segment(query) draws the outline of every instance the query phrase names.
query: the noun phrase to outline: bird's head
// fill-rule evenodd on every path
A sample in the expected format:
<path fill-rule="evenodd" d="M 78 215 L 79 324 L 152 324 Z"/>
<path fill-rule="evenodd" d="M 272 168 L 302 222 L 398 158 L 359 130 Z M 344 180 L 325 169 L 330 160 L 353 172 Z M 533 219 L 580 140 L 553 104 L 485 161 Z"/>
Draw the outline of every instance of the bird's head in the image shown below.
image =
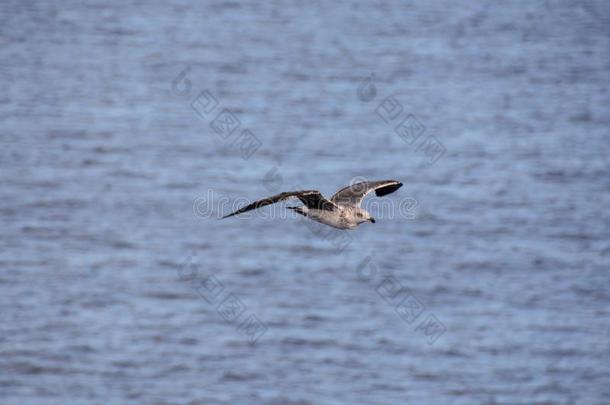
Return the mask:
<path fill-rule="evenodd" d="M 371 216 L 369 212 L 361 208 L 356 208 L 354 211 L 354 215 L 358 224 L 365 223 L 363 222 L 368 222 L 375 223 L 375 219 Z"/>

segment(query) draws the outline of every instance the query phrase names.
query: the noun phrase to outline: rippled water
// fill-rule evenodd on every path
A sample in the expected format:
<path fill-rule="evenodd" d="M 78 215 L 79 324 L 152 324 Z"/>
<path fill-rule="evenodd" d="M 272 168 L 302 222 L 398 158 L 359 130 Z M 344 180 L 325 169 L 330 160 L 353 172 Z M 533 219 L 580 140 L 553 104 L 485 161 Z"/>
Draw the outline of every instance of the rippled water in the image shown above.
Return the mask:
<path fill-rule="evenodd" d="M 293 5 L 225 2 L 43 2 L 4 1 L 0 6 L 1 223 L 0 244 L 0 394 L 2 404 L 133 403 L 154 404 L 237 403 L 606 404 L 609 400 L 610 279 L 609 6 L 604 1 L 518 1 L 501 7 L 440 1 L 393 3 L 297 3 Z M 220 202 L 238 203 L 297 186 L 330 194 L 358 176 L 371 179 L 397 178 L 406 185 L 388 198 L 396 203 L 392 211 L 350 233 L 331 233 L 293 217 L 278 219 L 257 217 L 216 220 L 229 209 Z M 400 215 L 398 203 L 416 199 L 415 218 Z M 233 113 L 226 121 L 214 121 L 223 108 Z M 239 128 L 230 135 L 222 131 L 238 120 Z M 409 115 L 408 129 L 394 130 Z"/>

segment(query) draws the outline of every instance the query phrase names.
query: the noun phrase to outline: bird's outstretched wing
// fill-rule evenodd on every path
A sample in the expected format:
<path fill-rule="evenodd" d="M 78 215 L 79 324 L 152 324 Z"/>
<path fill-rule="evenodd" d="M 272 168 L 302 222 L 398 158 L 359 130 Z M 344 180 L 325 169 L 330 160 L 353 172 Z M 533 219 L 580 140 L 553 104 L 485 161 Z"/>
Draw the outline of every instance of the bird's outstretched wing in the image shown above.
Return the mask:
<path fill-rule="evenodd" d="M 285 192 L 269 197 L 256 201 L 246 206 L 241 208 L 234 212 L 223 217 L 225 218 L 272 204 L 292 198 L 297 198 L 310 209 L 317 209 L 333 211 L 337 208 L 336 204 L 328 200 L 317 190 L 305 190 L 301 191 Z"/>
<path fill-rule="evenodd" d="M 331 201 L 336 204 L 343 205 L 354 205 L 359 206 L 362 201 L 367 194 L 375 190 L 376 195 L 380 197 L 391 193 L 397 190 L 403 185 L 401 182 L 394 180 L 383 180 L 381 181 L 367 181 L 354 184 L 343 188 L 336 193 L 331 197 Z"/>

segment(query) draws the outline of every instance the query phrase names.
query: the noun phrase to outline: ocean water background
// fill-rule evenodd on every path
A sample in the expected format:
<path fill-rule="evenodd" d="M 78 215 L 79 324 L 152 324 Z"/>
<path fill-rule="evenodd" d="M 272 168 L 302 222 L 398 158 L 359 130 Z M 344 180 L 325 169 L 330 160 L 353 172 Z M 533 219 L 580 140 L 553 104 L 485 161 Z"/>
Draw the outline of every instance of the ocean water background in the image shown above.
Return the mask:
<path fill-rule="evenodd" d="M 4 1 L 0 5 L 0 320 L 0 402 L 4 404 L 253 404 L 607 404 L 610 399 L 610 17 L 610 4 L 604 1 L 517 1 L 506 4 L 441 2 L 265 2 L 111 1 L 78 2 Z M 294 187 L 315 188 L 328 195 L 356 179 L 399 179 L 404 183 L 376 219 L 353 232 L 329 232 L 283 210 L 266 209 L 260 215 L 217 220 L 235 205 Z"/>

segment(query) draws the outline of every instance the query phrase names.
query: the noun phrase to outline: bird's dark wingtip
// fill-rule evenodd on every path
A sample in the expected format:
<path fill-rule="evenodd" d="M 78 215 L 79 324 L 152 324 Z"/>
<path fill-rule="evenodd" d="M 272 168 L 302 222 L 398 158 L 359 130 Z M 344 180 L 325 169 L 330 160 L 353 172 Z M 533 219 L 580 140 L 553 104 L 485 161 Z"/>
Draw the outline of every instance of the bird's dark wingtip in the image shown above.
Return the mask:
<path fill-rule="evenodd" d="M 403 183 L 397 181 L 396 183 L 392 184 L 388 184 L 388 185 L 384 187 L 378 188 L 375 192 L 378 197 L 384 196 L 394 192 L 395 191 L 402 187 Z"/>

